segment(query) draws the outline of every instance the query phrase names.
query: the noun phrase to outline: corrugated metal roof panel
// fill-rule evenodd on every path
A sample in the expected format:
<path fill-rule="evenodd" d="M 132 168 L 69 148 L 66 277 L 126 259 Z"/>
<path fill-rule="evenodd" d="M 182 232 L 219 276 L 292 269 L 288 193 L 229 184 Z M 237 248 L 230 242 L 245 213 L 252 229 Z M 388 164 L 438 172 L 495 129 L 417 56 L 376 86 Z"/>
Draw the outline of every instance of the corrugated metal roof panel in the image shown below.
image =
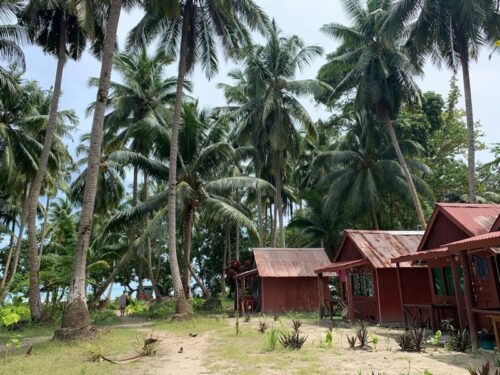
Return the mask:
<path fill-rule="evenodd" d="M 500 214 L 500 205 L 492 204 L 468 204 L 446 203 L 439 203 L 437 206 L 441 207 L 456 223 L 468 231 L 471 236 L 475 236 L 489 232 L 496 220 Z"/>
<path fill-rule="evenodd" d="M 472 250 L 488 248 L 492 247 L 496 247 L 500 245 L 500 232 L 492 232 L 490 233 L 486 233 L 484 234 L 448 244 L 449 249 L 454 252 L 464 250 Z"/>
<path fill-rule="evenodd" d="M 353 241 L 365 258 L 369 260 L 372 265 L 376 268 L 391 268 L 396 266 L 391 263 L 391 259 L 397 257 L 410 254 L 416 252 L 424 232 L 420 231 L 379 231 L 357 230 L 346 230 L 344 234 Z M 401 263 L 401 267 L 410 267 L 410 264 Z"/>
<path fill-rule="evenodd" d="M 335 272 L 346 269 L 355 268 L 364 265 L 369 264 L 369 261 L 366 259 L 360 259 L 358 260 L 348 261 L 334 262 L 315 270 L 316 273 L 322 273 Z"/>
<path fill-rule="evenodd" d="M 323 248 L 254 248 L 253 253 L 258 273 L 260 277 L 316 277 L 314 270 L 319 268 L 329 263 L 330 261 Z"/>

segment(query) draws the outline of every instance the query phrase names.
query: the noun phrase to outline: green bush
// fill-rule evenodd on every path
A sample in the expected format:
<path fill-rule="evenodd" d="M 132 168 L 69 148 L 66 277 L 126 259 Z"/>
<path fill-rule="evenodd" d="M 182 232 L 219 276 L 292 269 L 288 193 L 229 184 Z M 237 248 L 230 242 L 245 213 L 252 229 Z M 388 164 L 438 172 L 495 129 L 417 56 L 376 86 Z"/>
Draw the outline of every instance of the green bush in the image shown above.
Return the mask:
<path fill-rule="evenodd" d="M 160 319 L 165 318 L 171 316 L 175 313 L 175 301 L 172 300 L 164 303 L 157 303 L 149 307 L 149 311 L 148 312 L 147 317 L 154 319 Z"/>
<path fill-rule="evenodd" d="M 114 311 L 110 310 L 98 310 L 91 313 L 91 320 L 92 324 L 98 324 L 96 325 L 105 324 L 110 324 L 119 321 L 119 319 Z"/>
<path fill-rule="evenodd" d="M 130 304 L 126 307 L 125 313 L 129 315 L 147 315 L 147 314 L 149 310 L 149 303 L 145 301 L 139 300 L 130 300 Z"/>
<path fill-rule="evenodd" d="M 12 305 L 6 305 L 0 308 L 0 326 L 10 327 L 22 321 L 30 321 L 30 310 L 28 306 L 24 304 Z"/>

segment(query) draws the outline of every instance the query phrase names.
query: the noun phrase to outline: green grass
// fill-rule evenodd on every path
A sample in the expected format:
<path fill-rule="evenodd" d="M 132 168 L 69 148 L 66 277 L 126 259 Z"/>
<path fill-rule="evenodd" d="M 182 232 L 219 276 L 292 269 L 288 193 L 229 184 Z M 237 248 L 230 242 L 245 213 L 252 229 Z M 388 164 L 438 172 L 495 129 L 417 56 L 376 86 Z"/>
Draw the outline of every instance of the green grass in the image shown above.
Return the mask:
<path fill-rule="evenodd" d="M 227 319 L 222 316 L 215 317 L 195 316 L 194 318 L 187 320 L 169 320 L 157 321 L 154 323 L 152 328 L 159 331 L 163 330 L 175 333 L 181 335 L 186 335 L 190 333 L 196 333 L 200 334 L 206 332 L 215 330 L 220 331 L 226 329 L 228 326 Z"/>
<path fill-rule="evenodd" d="M 77 374 L 87 374 L 92 375 L 116 373 L 126 373 L 126 369 L 136 364 L 120 365 L 109 364 L 105 362 L 97 363 L 89 361 L 90 355 L 88 349 L 88 344 L 82 342 L 70 343 L 63 343 L 51 340 L 33 345 L 32 356 L 25 357 L 26 347 L 11 354 L 6 358 L 3 353 L 0 363 L 1 372 L 7 374 L 49 374 L 53 375 L 66 374 L 70 375 Z M 99 337 L 93 343 L 101 348 L 103 355 L 116 359 L 121 359 L 134 355 L 136 343 L 144 338 L 144 334 L 132 329 L 114 329 Z"/>
<path fill-rule="evenodd" d="M 20 335 L 25 338 L 27 337 L 31 337 L 52 336 L 55 330 L 59 325 L 58 323 L 50 324 L 43 324 L 31 323 L 19 329 L 13 330 L 8 329 L 4 327 L 0 328 L 0 344 L 4 343 L 8 340 L 11 335 Z"/>

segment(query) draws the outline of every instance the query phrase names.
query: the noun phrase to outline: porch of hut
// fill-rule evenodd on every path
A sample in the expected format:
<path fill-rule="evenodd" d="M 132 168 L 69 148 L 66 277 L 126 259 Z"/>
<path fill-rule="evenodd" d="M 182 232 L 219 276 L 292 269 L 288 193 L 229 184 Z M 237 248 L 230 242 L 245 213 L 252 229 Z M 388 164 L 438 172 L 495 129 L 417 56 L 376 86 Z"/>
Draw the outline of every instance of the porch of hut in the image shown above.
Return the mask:
<path fill-rule="evenodd" d="M 341 309 L 342 303 L 346 308 L 347 316 L 351 321 L 364 320 L 386 324 L 399 323 L 403 321 L 403 312 L 400 302 L 396 268 L 390 261 L 391 257 L 415 253 L 424 232 L 398 231 L 384 231 L 346 230 L 333 263 L 324 266 L 315 270 L 319 279 L 324 280 L 325 273 L 335 273 L 339 280 L 338 299 L 320 304 L 320 315 L 324 315 L 324 305 L 329 304 L 334 308 Z M 426 269 L 422 267 L 413 267 L 410 263 L 406 263 L 401 277 L 405 280 L 405 286 L 411 294 L 411 299 L 415 304 L 430 302 L 430 292 L 426 286 L 427 276 Z M 319 300 L 323 301 L 322 285 L 319 281 Z M 424 312 L 421 320 L 427 319 Z M 423 282 L 425 286 L 421 288 Z"/>

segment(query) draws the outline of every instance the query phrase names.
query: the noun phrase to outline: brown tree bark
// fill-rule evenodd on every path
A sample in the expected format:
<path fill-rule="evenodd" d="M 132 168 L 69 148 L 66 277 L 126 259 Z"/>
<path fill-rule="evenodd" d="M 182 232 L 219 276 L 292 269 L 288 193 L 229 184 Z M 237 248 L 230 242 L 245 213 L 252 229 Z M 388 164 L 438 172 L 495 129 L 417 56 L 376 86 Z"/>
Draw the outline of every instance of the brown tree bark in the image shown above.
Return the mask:
<path fill-rule="evenodd" d="M 190 255 L 191 245 L 191 235 L 192 227 L 191 229 L 192 221 L 192 210 L 190 206 L 185 207 L 183 221 L 183 265 L 182 280 L 184 292 L 187 299 L 191 298 L 190 297 L 190 265 L 191 259 Z"/>
<path fill-rule="evenodd" d="M 122 0 L 112 0 L 107 21 L 102 58 L 100 77 L 92 126 L 84 193 L 82 208 L 74 260 L 67 306 L 63 314 L 61 328 L 73 330 L 90 327 L 90 319 L 86 301 L 85 287 L 86 283 L 86 261 L 91 231 L 101 156 L 104 118 L 110 83 L 117 31 L 122 5 Z"/>

